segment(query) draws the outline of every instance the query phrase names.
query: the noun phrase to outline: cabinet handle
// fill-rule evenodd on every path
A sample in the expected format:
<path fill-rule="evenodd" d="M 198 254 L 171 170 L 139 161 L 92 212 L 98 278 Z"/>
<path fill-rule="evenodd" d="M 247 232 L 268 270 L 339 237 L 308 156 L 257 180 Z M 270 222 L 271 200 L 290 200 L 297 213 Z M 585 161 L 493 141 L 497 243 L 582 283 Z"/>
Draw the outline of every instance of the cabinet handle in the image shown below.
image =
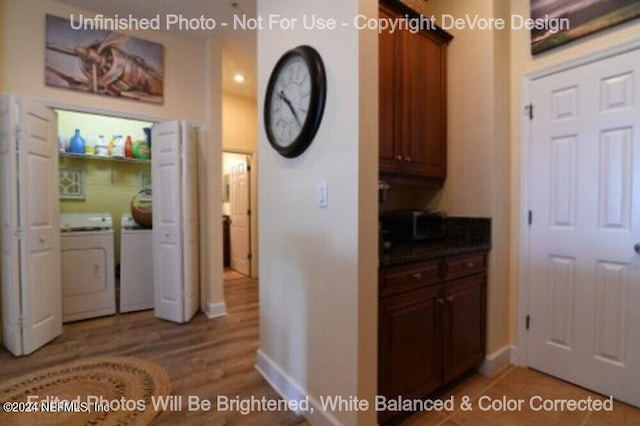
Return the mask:
<path fill-rule="evenodd" d="M 412 277 L 417 280 L 420 280 L 422 278 L 422 274 L 420 273 L 416 273 L 412 274 Z"/>
<path fill-rule="evenodd" d="M 402 156 L 398 155 L 397 157 L 396 155 L 396 161 L 402 161 L 403 157 L 402 159 Z"/>
<path fill-rule="evenodd" d="M 412 162 L 412 157 L 406 157 L 406 162 Z"/>
<path fill-rule="evenodd" d="M 464 265 L 468 268 L 472 268 L 476 265 L 472 262 L 468 262 Z"/>
<path fill-rule="evenodd" d="M 454 297 L 452 296 L 447 296 L 446 298 L 447 302 L 452 303 L 454 301 Z"/>

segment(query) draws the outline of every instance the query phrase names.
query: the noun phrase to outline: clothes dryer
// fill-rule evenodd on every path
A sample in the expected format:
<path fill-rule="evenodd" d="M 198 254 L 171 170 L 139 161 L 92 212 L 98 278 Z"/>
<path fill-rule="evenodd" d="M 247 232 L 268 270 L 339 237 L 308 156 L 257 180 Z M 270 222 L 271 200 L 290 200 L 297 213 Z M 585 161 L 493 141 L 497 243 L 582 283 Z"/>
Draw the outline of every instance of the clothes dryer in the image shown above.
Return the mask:
<path fill-rule="evenodd" d="M 73 321 L 114 314 L 116 310 L 115 289 L 114 236 L 112 218 L 109 213 L 61 213 L 60 218 L 61 240 L 63 322 Z"/>
<path fill-rule="evenodd" d="M 129 213 L 124 213 L 121 220 L 121 248 L 120 291 L 120 312 L 124 312 L 153 309 L 154 305 L 153 270 L 152 239 L 152 229 L 142 228 L 137 225 Z"/>

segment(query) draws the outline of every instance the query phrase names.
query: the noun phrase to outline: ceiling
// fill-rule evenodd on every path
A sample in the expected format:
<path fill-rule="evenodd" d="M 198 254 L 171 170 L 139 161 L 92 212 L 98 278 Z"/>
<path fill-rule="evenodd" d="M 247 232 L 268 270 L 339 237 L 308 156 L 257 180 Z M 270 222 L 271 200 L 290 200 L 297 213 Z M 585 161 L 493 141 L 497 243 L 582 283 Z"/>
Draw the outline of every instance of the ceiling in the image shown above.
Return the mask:
<path fill-rule="evenodd" d="M 222 41 L 223 49 L 222 73 L 223 77 L 223 92 L 256 98 L 257 93 L 256 32 L 252 31 L 234 30 L 232 23 L 235 15 L 252 17 L 256 17 L 256 0 L 99 0 L 57 0 L 58 2 L 73 6 L 79 9 L 111 16 L 116 14 L 122 17 L 130 14 L 137 18 L 150 18 L 160 15 L 163 21 L 166 15 L 175 14 L 188 19 L 204 17 L 216 19 L 217 27 L 212 30 L 181 30 L 175 26 L 168 30 L 160 30 L 178 37 L 204 43 L 210 35 L 218 37 Z M 242 73 L 247 79 L 245 83 L 239 84 L 234 81 L 233 76 L 237 73 Z M 220 22 L 228 22 L 230 26 L 224 27 L 220 26 Z"/>

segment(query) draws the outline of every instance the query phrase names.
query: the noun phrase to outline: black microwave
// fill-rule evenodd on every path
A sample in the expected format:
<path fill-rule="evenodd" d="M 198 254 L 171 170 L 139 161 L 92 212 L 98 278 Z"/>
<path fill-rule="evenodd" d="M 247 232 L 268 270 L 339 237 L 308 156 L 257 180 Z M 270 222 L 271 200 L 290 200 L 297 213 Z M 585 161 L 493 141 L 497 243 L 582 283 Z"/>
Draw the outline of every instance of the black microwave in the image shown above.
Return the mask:
<path fill-rule="evenodd" d="M 445 235 L 444 223 L 445 215 L 439 212 L 433 212 L 422 210 L 397 210 L 384 213 L 381 217 L 382 227 L 390 236 L 394 241 L 401 242 L 425 242 L 443 238 Z"/>

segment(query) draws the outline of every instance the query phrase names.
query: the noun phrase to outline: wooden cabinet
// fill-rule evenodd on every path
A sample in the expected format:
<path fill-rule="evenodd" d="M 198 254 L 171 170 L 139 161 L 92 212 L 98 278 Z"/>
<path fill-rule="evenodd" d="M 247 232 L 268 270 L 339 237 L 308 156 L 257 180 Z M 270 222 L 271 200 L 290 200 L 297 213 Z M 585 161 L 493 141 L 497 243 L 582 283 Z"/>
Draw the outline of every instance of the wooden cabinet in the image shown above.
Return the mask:
<path fill-rule="evenodd" d="M 379 37 L 379 142 L 380 172 L 388 177 L 431 178 L 444 179 L 446 175 L 446 47 L 452 36 L 439 28 L 414 34 L 408 31 L 384 32 Z M 379 13 L 381 18 L 388 19 L 416 13 L 396 2 L 386 1 L 380 6 Z"/>
<path fill-rule="evenodd" d="M 380 385 L 384 395 L 400 395 L 408 397 L 422 397 L 441 386 L 441 374 L 442 352 L 440 347 L 433 343 L 442 340 L 442 317 L 438 303 L 440 296 L 440 288 L 427 287 L 410 293 L 382 300 L 380 306 L 380 355 L 379 363 L 386 366 L 380 378 Z"/>
<path fill-rule="evenodd" d="M 379 337 L 379 394 L 391 399 L 425 397 L 467 371 L 480 365 L 485 357 L 486 290 L 486 251 L 380 269 Z M 398 413 L 390 412 L 379 412 L 379 422 L 388 420 Z"/>

